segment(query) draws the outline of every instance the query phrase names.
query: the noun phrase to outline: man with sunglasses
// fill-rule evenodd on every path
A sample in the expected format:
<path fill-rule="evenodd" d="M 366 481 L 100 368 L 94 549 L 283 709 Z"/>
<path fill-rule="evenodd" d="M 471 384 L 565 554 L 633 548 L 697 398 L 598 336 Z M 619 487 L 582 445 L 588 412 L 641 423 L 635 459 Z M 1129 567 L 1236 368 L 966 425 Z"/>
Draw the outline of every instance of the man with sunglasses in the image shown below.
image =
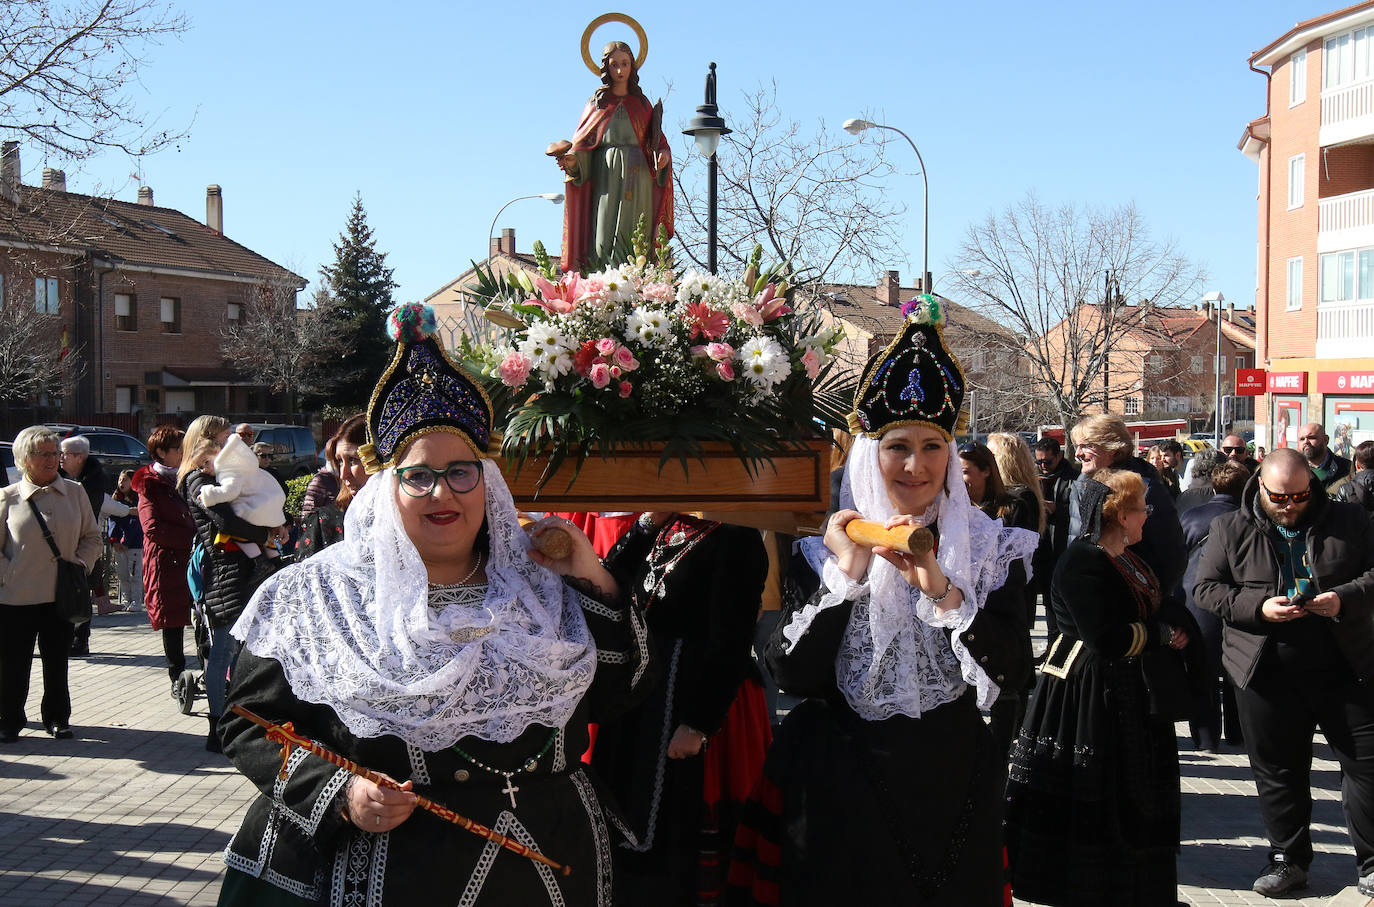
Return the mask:
<path fill-rule="evenodd" d="M 1310 458 L 1288 448 L 1272 451 L 1246 486 L 1239 511 L 1215 518 L 1200 557 L 1193 592 L 1197 605 L 1224 620 L 1222 661 L 1236 687 L 1238 712 L 1271 848 L 1269 864 L 1253 885 L 1255 891 L 1273 897 L 1305 887 L 1312 857 L 1310 772 L 1314 731 L 1320 726 L 1342 769 L 1342 800 L 1357 859 L 1359 892 L 1374 896 L 1374 628 L 1374 537 L 1367 512 L 1356 505 L 1328 500 L 1321 479 L 1309 469 Z"/>
<path fill-rule="evenodd" d="M 1065 457 L 1060 443 L 1053 437 L 1046 436 L 1039 439 L 1033 449 L 1046 511 L 1045 529 L 1034 559 L 1034 577 L 1032 581 L 1042 598 L 1049 637 L 1052 641 L 1058 634 L 1057 623 L 1050 605 L 1050 582 L 1056 563 L 1068 545 L 1072 488 L 1080 472 L 1071 460 Z"/>
<path fill-rule="evenodd" d="M 1250 455 L 1246 442 L 1239 435 L 1231 434 L 1226 436 L 1222 442 L 1221 450 L 1228 459 L 1245 467 L 1252 476 L 1258 468 L 1259 462 Z"/>

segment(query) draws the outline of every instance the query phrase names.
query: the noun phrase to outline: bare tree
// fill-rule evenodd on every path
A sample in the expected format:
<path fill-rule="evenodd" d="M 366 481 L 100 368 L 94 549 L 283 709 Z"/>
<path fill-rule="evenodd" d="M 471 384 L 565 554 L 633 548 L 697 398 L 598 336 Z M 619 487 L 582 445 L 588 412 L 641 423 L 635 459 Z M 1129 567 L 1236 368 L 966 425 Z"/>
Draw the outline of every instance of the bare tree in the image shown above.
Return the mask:
<path fill-rule="evenodd" d="M 775 85 L 744 95 L 743 111 L 724 115 L 734 132 L 722 138 L 718 154 L 718 253 L 724 270 L 742 270 L 756 242 L 763 244 L 767 258 L 792 263 L 808 280 L 868 279 L 900 258 L 898 220 L 905 209 L 884 197 L 883 182 L 893 171 L 883 156 L 883 140 L 857 141 L 846 135 L 834 136 L 821 122 L 812 135 L 805 134 L 800 123 L 786 119 L 777 108 Z M 708 205 L 705 162 L 693 148 L 675 160 L 677 238 L 687 261 L 706 269 Z"/>
<path fill-rule="evenodd" d="M 273 392 L 287 394 L 288 413 L 295 413 L 297 394 L 316 392 L 330 365 L 335 364 L 345 351 L 335 320 L 336 301 L 322 288 L 317 290 L 311 307 L 298 309 L 295 286 L 285 282 L 265 282 L 259 286 L 254 299 L 241 310 L 238 324 L 224 330 L 220 351 L 235 367 L 270 387 Z"/>
<path fill-rule="evenodd" d="M 166 0 L 69 0 L 57 4 L 46 0 L 0 0 L 0 87 L 0 131 L 23 135 L 60 159 L 82 160 L 109 148 L 140 156 L 180 140 L 185 132 L 150 127 L 128 91 L 137 80 L 147 47 L 167 36 L 181 34 L 187 26 L 184 16 L 172 12 Z"/>
<path fill-rule="evenodd" d="M 12 406 L 36 412 L 37 403 L 45 396 L 52 399 L 60 398 L 72 389 L 82 370 L 74 343 L 63 327 L 59 315 L 38 313 L 34 297 L 27 289 L 33 287 L 34 262 L 12 254 L 5 258 L 6 270 L 0 294 L 0 427 L 8 425 Z"/>
<path fill-rule="evenodd" d="M 1050 210 L 1030 194 L 1018 204 L 969 227 L 951 266 L 952 278 L 967 306 L 1024 337 L 1025 380 L 1019 383 L 1027 411 L 1043 403 L 1068 427 L 1092 407 L 1105 407 L 1109 399 L 1143 390 L 1136 385 L 1142 375 L 1153 381 L 1166 381 L 1168 375 L 1141 368 L 1138 361 L 1158 347 L 1150 317 L 1160 308 L 1195 301 L 1205 279 L 1204 271 L 1179 252 L 1173 241 L 1155 241 L 1134 204 L 1103 210 L 1065 206 Z M 1003 387 L 1004 397 L 1016 388 Z"/>

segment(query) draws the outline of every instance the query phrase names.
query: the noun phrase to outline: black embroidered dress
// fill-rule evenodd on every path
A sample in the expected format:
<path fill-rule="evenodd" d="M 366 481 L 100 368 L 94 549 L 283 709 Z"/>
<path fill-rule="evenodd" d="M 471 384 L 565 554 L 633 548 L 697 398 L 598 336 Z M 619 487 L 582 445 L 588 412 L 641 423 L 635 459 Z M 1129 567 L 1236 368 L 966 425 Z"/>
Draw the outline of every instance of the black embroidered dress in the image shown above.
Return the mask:
<path fill-rule="evenodd" d="M 627 823 L 626 841 L 618 846 L 624 903 L 689 904 L 713 900 L 733 836 L 735 811 L 752 785 L 771 734 L 750 647 L 768 567 L 766 550 L 758 530 L 673 515 L 660 527 L 636 525 L 614 546 L 606 561 L 624 590 L 643 606 L 659 660 L 655 685 L 643 702 L 599 729 L 592 764 L 616 797 Z M 667 758 L 668 745 L 679 724 L 715 737 L 701 755 L 683 759 Z M 720 847 L 718 880 L 699 876 L 702 851 L 709 853 Z M 732 709 L 751 682 L 755 698 Z"/>
<path fill-rule="evenodd" d="M 275 723 L 294 722 L 296 731 L 361 764 L 399 780 L 412 780 L 416 791 L 573 868 L 566 878 L 420 809 L 394 830 L 378 834 L 361 830 L 343 817 L 341 792 L 349 773 L 303 750 L 293 750 L 286 780 L 278 780 L 282 747 L 266 740 L 262 728 L 230 712 L 220 723 L 225 752 L 261 792 L 225 851 L 228 866 L 309 902 L 333 905 L 563 905 L 611 907 L 612 847 L 596 783 L 578 758 L 588 745 L 587 722 L 612 718 L 632 701 L 647 672 L 647 637 L 639 613 L 630 606 L 612 607 L 576 594 L 596 644 L 598 665 L 592 686 L 556 737 L 551 728 L 533 725 L 510 744 L 498 744 L 466 736 L 457 746 L 489 767 L 512 770 L 513 792 L 506 778 L 479 768 L 452 749 L 426 753 L 392 735 L 362 739 L 352 735 L 329 707 L 301 701 L 293 693 L 276 661 L 241 652 L 228 699 Z M 480 608 L 487 586 L 431 587 L 430 607 Z M 257 904 L 256 893 L 271 890 L 253 885 L 235 900 L 222 898 L 221 903 Z M 538 762 L 533 772 L 518 770 L 532 759 Z"/>
<path fill-rule="evenodd" d="M 1138 655 L 1159 645 L 1160 599 L 1158 583 L 1144 562 L 1128 550 L 1119 560 L 1084 538 L 1069 544 L 1053 576 L 1052 604 L 1061 634 L 1039 677 L 1021 731 L 1013 747 L 1008 789 L 1007 840 L 1016 897 L 1059 907 L 1097 907 L 1102 904 L 1174 907 L 1177 902 L 1176 854 L 1179 843 L 1180 785 L 1176 741 L 1172 722 L 1152 715 Z"/>

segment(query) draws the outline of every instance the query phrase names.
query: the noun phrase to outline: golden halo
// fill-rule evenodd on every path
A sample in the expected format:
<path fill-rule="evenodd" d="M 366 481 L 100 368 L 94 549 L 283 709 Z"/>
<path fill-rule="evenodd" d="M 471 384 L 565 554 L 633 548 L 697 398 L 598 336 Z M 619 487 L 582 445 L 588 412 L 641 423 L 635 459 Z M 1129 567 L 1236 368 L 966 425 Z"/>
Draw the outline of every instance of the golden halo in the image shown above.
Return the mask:
<path fill-rule="evenodd" d="M 600 27 L 610 22 L 617 22 L 627 25 L 634 31 L 639 43 L 639 50 L 634 63 L 636 71 L 641 68 L 647 57 L 648 44 L 646 34 L 641 25 L 630 16 L 622 13 L 607 13 L 596 18 L 588 25 L 582 37 L 581 46 L 584 63 L 594 75 L 601 76 L 601 69 L 591 55 L 589 42 L 594 32 Z"/>

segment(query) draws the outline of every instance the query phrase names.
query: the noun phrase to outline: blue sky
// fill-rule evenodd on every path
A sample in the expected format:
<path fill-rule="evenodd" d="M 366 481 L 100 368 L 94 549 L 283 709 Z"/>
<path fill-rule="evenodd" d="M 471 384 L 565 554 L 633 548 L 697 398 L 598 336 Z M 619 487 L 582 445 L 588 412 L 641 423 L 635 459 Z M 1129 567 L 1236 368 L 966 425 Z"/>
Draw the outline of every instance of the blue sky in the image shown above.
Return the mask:
<path fill-rule="evenodd" d="M 642 22 L 651 42 L 641 82 L 650 98 L 664 96 L 675 155 L 688 154 L 689 138 L 676 134 L 696 109 L 708 61 L 718 62 L 723 116 L 741 105 L 741 93 L 775 80 L 779 107 L 789 119 L 832 126 L 858 114 L 905 129 L 921 148 L 931 183 L 931 267 L 937 283 L 967 224 L 1035 192 L 1043 202 L 1109 206 L 1135 201 L 1158 237 L 1171 237 L 1212 275 L 1207 287 L 1242 305 L 1254 301 L 1257 168 L 1235 149 L 1244 124 L 1264 112 L 1264 79 L 1247 69 L 1247 56 L 1303 20 L 1336 8 L 1326 3 L 1226 0 L 1205 4 L 1164 0 L 1148 4 L 964 2 L 773 3 L 699 2 L 608 7 L 600 3 L 390 3 L 241 0 L 187 5 L 189 33 L 150 49 L 140 88 L 142 105 L 164 127 L 190 126 L 185 142 L 141 161 L 157 203 L 203 218 L 205 185 L 223 186 L 225 232 L 234 239 L 316 282 L 358 191 L 399 284 L 398 300 L 423 299 L 485 254 L 487 228 L 500 206 L 515 196 L 560 190 L 560 174 L 542 152 L 547 142 L 568 136 L 596 82 L 580 61 L 579 38 L 589 20 L 613 8 Z M 27 144 L 22 150 L 25 182 L 37 183 L 43 166 L 66 167 L 69 189 L 135 199 L 137 161 L 110 155 L 82 163 L 48 161 Z M 890 192 L 907 206 L 902 277 L 917 273 L 921 251 L 921 181 L 910 149 L 893 144 Z M 561 230 L 560 209 L 537 198 L 510 206 L 496 227 L 515 227 L 522 251 L 537 237 L 556 250 Z M 596 47 L 630 30 L 608 25 L 593 38 Z"/>

